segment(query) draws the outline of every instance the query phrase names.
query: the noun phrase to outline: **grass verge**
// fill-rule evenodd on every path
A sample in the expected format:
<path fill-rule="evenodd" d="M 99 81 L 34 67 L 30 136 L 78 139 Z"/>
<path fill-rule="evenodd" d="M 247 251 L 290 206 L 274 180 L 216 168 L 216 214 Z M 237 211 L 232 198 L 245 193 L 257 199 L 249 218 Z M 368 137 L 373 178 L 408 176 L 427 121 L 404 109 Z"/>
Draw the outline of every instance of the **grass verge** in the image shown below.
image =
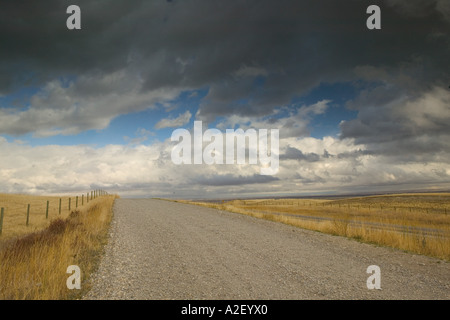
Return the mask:
<path fill-rule="evenodd" d="M 47 228 L 26 235 L 15 239 L 6 240 L 1 243 L 0 254 L 0 299 L 7 300 L 63 300 L 80 298 L 90 287 L 89 276 L 97 268 L 103 248 L 107 241 L 107 233 L 112 216 L 112 206 L 117 196 L 110 195 L 97 198 L 79 210 L 73 210 L 67 218 L 56 218 L 52 220 Z M 81 290 L 68 290 L 66 283 L 67 279 L 71 274 L 66 273 L 69 265 L 77 265 L 81 270 Z"/>

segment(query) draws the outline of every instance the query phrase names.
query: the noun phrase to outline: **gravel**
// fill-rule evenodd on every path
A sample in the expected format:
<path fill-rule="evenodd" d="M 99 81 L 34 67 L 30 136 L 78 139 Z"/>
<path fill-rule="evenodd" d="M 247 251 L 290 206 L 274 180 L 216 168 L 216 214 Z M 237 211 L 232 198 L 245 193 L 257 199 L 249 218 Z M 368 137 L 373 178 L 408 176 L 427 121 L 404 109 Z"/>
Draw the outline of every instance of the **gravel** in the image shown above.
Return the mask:
<path fill-rule="evenodd" d="M 450 267 L 448 262 L 397 250 L 358 242 L 350 239 L 319 233 L 234 213 L 162 200 L 146 199 L 118 199 L 115 203 L 109 242 L 97 272 L 91 278 L 93 287 L 83 299 L 149 299 L 154 300 L 219 299 L 223 300 L 250 299 L 277 299 L 281 300 L 320 299 L 450 299 Z M 381 271 L 381 289 L 368 290 L 366 282 L 370 275 L 366 272 L 369 265 L 378 265 Z"/>

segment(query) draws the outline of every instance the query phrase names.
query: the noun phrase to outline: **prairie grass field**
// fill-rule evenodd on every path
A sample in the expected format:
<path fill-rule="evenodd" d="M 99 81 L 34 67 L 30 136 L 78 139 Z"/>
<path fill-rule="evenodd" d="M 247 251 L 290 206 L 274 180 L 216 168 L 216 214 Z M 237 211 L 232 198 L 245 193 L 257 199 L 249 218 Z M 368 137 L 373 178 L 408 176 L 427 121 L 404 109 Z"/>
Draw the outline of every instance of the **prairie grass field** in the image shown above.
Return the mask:
<path fill-rule="evenodd" d="M 67 204 L 59 213 L 59 197 L 47 197 L 16 195 L 0 195 L 0 206 L 5 208 L 3 227 L 3 233 L 0 237 L 0 300 L 53 300 L 76 299 L 90 287 L 89 276 L 96 268 L 102 253 L 102 249 L 107 240 L 107 232 L 112 216 L 112 206 L 117 196 L 113 195 L 98 196 L 87 203 L 85 198 L 84 205 L 77 208 L 74 201 L 70 211 L 68 207 L 68 197 L 60 201 Z M 81 290 L 69 290 L 66 283 L 69 276 L 66 269 L 72 265 L 78 265 L 81 271 Z M 29 203 L 31 208 L 30 212 L 29 225 L 26 225 L 26 210 Z M 47 200 L 50 204 L 48 218 L 46 218 Z"/>
<path fill-rule="evenodd" d="M 293 198 L 279 199 L 254 199 L 219 201 L 213 202 L 176 200 L 178 201 L 226 210 L 284 223 L 303 228 L 355 239 L 359 241 L 401 249 L 409 252 L 431 256 L 450 261 L 450 193 L 410 193 L 331 199 L 318 198 L 304 199 Z"/>
<path fill-rule="evenodd" d="M 49 226 L 52 219 L 59 218 L 67 218 L 72 210 L 80 208 L 89 204 L 86 195 L 78 196 L 78 207 L 77 205 L 76 196 L 64 196 L 60 197 L 52 196 L 37 196 L 18 194 L 0 194 L 0 208 L 4 208 L 3 226 L 0 241 L 20 236 L 35 231 L 41 230 Z M 27 220 L 28 203 L 30 206 L 28 225 L 26 224 Z M 49 202 L 48 216 L 47 214 L 47 201 Z M 61 211 L 59 210 L 60 204 L 61 199 Z M 70 200 L 70 211 L 69 208 L 69 198 Z"/>

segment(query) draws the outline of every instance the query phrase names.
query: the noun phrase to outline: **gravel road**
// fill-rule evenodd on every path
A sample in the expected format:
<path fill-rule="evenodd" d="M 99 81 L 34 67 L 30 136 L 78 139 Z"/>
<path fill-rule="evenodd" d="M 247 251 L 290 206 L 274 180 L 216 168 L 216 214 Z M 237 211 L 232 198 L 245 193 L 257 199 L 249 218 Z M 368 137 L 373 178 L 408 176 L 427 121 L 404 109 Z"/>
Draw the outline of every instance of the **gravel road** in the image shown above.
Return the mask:
<path fill-rule="evenodd" d="M 332 236 L 238 214 L 186 204 L 150 199 L 118 199 L 115 203 L 109 242 L 97 273 L 92 276 L 93 287 L 83 299 L 226 299 L 291 299 L 450 299 L 450 264 L 441 260 L 362 243 L 341 237 Z M 381 289 L 368 290 L 366 282 L 370 275 L 366 271 L 369 265 L 378 265 L 381 271 Z"/>

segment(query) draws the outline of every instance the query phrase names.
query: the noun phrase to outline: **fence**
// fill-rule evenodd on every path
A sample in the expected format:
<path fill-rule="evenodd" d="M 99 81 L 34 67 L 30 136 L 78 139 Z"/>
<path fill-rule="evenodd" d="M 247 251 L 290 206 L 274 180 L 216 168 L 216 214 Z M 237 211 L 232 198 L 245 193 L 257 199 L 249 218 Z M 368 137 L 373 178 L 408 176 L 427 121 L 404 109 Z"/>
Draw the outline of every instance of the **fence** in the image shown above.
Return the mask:
<path fill-rule="evenodd" d="M 47 200 L 41 200 L 43 197 L 39 200 L 33 200 L 34 207 L 29 203 L 22 203 L 18 205 L 21 206 L 26 204 L 26 209 L 23 213 L 25 226 L 28 227 L 32 218 L 33 214 L 37 214 L 32 209 L 37 207 L 37 209 L 40 214 L 44 214 L 45 210 L 45 219 L 49 219 L 49 214 L 51 210 L 56 211 L 58 215 L 62 214 L 63 210 L 67 210 L 69 212 L 73 209 L 77 209 L 78 207 L 83 206 L 96 198 L 104 196 L 109 195 L 106 191 L 100 190 L 94 190 L 80 196 L 76 196 L 62 197 L 53 201 Z M 0 236 L 2 235 L 4 227 L 4 219 L 8 214 L 8 207 L 1 207 L 0 212 Z M 15 221 L 17 224 L 17 215 L 18 215 L 20 220 L 20 215 L 17 214 L 20 210 L 17 206 L 13 210 L 16 217 Z M 67 203 L 63 203 L 63 198 L 64 200 Z M 75 200 L 73 205 L 72 200 Z M 51 206 L 52 203 L 54 207 Z M 44 202 L 44 205 L 41 203 Z"/>

